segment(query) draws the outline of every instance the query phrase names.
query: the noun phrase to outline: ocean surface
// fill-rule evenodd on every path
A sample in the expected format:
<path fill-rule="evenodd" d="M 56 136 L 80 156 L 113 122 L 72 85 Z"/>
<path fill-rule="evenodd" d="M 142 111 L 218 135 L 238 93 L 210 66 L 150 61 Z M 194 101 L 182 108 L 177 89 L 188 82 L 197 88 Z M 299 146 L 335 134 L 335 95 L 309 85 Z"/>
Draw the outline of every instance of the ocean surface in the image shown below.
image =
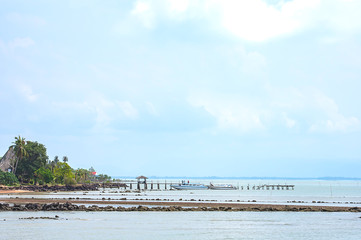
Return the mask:
<path fill-rule="evenodd" d="M 175 239 L 317 239 L 361 239 L 361 213 L 296 212 L 0 212 L 0 239 Z M 129 200 L 168 201 L 191 201 L 244 202 L 280 204 L 354 206 L 361 206 L 361 181 L 291 180 L 198 180 L 189 179 L 189 181 L 207 184 L 211 182 L 216 184 L 227 183 L 239 186 L 256 186 L 264 184 L 290 184 L 295 185 L 294 190 L 227 190 L 157 191 L 126 192 L 116 189 L 102 189 L 96 192 L 60 192 L 48 194 L 41 193 L 16 195 L 1 195 L 1 197 L 71 198 L 104 200 L 104 205 L 112 205 L 112 200 L 125 199 Z M 58 220 L 48 219 L 23 219 L 31 217 L 53 217 L 59 215 Z M 156 183 L 165 180 L 152 180 Z M 174 182 L 179 180 L 166 180 Z"/>
<path fill-rule="evenodd" d="M 0 217 L 0 239 L 132 239 L 200 239 L 306 239 L 329 240 L 336 239 L 359 240 L 361 236 L 361 213 L 321 213 L 299 212 L 295 213 L 287 212 L 97 212 L 93 213 L 89 212 L 1 212 Z M 32 220 L 19 218 L 38 217 L 53 217 L 59 215 L 59 220 L 40 219 Z"/>
<path fill-rule="evenodd" d="M 106 199 L 105 204 L 111 204 L 111 200 L 141 200 L 188 201 L 192 200 L 201 201 L 232 202 L 245 202 L 275 204 L 319 205 L 338 206 L 353 206 L 361 207 L 361 181 L 351 180 L 330 181 L 326 180 L 224 180 L 199 180 L 189 179 L 190 183 L 215 184 L 231 184 L 240 188 L 239 190 L 190 190 L 186 191 L 174 190 L 170 191 L 168 186 L 168 190 L 150 190 L 138 192 L 125 192 L 120 189 L 100 189 L 100 191 L 88 192 L 72 192 L 40 193 L 22 194 L 15 196 L 21 198 L 29 198 L 33 197 L 40 198 L 63 198 L 61 199 L 73 198 L 99 200 Z M 252 190 L 253 186 L 265 185 L 263 184 L 273 185 L 284 184 L 295 185 L 294 190 Z M 157 183 L 171 182 L 178 183 L 182 180 L 156 180 L 148 180 L 148 182 L 153 181 L 155 189 Z M 0 197 L 15 197 L 12 195 L 3 195 Z M 251 190 L 246 190 L 248 185 Z M 135 185 L 132 186 L 134 191 Z"/>

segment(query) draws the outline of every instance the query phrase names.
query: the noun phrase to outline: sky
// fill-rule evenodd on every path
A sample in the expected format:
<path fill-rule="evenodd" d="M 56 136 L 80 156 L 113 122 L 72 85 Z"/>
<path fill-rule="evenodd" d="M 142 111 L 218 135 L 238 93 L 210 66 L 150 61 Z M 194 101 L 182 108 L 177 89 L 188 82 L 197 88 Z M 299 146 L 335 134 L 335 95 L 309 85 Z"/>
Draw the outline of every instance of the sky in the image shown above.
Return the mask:
<path fill-rule="evenodd" d="M 105 1 L 97 0 L 50 1 L 0 0 L 0 155 L 4 154 L 18 135 L 45 145 L 50 158 L 68 156 L 72 168 L 88 168 L 93 166 L 97 172 L 115 176 L 192 176 L 251 177 L 255 176 L 274 177 L 361 177 L 361 1 L 357 0 L 140 0 Z"/>

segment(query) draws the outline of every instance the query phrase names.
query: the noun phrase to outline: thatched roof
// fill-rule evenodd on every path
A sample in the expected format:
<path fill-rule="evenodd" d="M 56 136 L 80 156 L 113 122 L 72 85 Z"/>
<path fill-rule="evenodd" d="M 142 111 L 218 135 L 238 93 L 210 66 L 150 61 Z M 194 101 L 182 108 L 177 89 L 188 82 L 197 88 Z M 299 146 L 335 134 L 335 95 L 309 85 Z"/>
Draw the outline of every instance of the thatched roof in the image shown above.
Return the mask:
<path fill-rule="evenodd" d="M 139 180 L 140 179 L 148 179 L 148 178 L 142 175 L 135 178 Z"/>
<path fill-rule="evenodd" d="M 9 170 L 7 169 L 12 169 L 11 164 L 11 162 L 14 158 L 15 160 L 15 152 L 13 148 L 11 146 L 8 151 L 5 154 L 0 161 L 0 169 L 3 171 L 7 172 Z"/>

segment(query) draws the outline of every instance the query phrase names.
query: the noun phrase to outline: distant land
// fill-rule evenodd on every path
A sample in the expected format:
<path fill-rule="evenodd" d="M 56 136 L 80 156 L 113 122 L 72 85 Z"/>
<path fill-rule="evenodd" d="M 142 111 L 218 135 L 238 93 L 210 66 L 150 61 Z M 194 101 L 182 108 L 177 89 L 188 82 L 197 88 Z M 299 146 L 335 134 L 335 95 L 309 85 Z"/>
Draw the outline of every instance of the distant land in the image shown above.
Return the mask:
<path fill-rule="evenodd" d="M 309 178 L 305 178 L 297 177 L 299 178 L 285 177 L 226 177 L 212 176 L 200 177 L 180 176 L 146 176 L 150 179 L 220 179 L 241 180 L 324 180 L 328 181 L 339 180 L 361 180 L 361 178 L 351 177 L 321 177 Z M 112 178 L 119 179 L 134 179 L 138 176 L 112 176 Z"/>

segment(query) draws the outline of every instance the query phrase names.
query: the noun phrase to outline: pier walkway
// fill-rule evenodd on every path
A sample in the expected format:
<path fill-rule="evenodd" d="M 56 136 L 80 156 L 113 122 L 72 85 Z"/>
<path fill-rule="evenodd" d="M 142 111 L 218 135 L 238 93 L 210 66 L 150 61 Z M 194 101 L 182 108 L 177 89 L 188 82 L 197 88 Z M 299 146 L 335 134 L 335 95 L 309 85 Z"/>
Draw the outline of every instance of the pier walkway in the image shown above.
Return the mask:
<path fill-rule="evenodd" d="M 155 190 L 173 190 L 170 185 L 177 185 L 181 183 L 179 182 L 175 182 L 163 180 L 161 181 L 152 181 L 124 180 L 120 180 L 118 179 L 117 181 L 111 184 L 107 184 L 103 186 L 105 187 L 116 188 L 122 188 L 126 190 L 151 190 L 149 191 Z M 296 185 L 284 184 L 269 184 L 255 185 L 251 185 L 247 184 L 249 185 L 239 185 L 236 187 L 240 190 L 246 190 L 244 191 L 253 190 L 294 190 L 295 186 Z"/>

